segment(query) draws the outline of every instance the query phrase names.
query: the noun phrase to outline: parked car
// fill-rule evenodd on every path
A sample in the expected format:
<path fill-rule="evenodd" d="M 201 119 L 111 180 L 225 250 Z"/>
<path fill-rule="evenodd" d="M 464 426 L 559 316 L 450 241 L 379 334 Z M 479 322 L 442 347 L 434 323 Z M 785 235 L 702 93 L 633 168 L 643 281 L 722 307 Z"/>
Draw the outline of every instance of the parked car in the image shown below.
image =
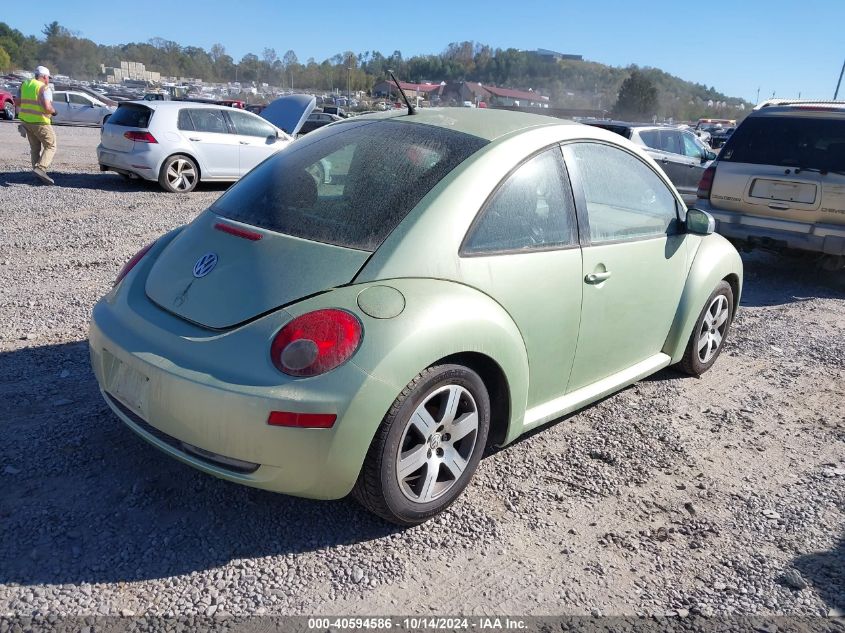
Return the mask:
<path fill-rule="evenodd" d="M 116 106 L 110 106 L 90 95 L 80 91 L 62 91 L 53 91 L 53 103 L 56 113 L 52 120 L 54 124 L 103 125 L 116 110 Z"/>
<path fill-rule="evenodd" d="M 238 483 L 310 498 L 335 499 L 351 493 L 372 512 L 404 526 L 419 523 L 445 509 L 466 488 L 486 446 L 503 444 L 674 363 L 694 376 L 710 369 L 723 348 L 742 288 L 742 263 L 734 247 L 712 231 L 712 218 L 700 210 L 686 210 L 675 188 L 646 152 L 616 134 L 540 115 L 492 110 L 428 110 L 357 117 L 313 132 L 251 171 L 188 225 L 172 231 L 140 251 L 123 267 L 112 290 L 93 309 L 89 337 L 92 366 L 106 402 L 127 426 L 158 449 L 202 471 Z M 320 186 L 306 172 L 326 158 L 333 164 L 333 184 Z"/>
<path fill-rule="evenodd" d="M 14 120 L 16 113 L 16 109 L 14 96 L 10 93 L 0 89 L 0 113 L 2 113 L 3 118 L 7 120 Z"/>
<path fill-rule="evenodd" d="M 589 125 L 606 129 L 625 137 L 643 148 L 662 168 L 681 194 L 685 203 L 689 206 L 694 205 L 697 199 L 697 186 L 705 170 L 716 157 L 715 153 L 711 150 L 691 131 L 671 127 L 646 125 L 616 121 L 584 121 Z"/>
<path fill-rule="evenodd" d="M 707 129 L 711 137 L 709 142 L 712 148 L 717 149 L 721 148 L 727 141 L 736 129 L 735 127 L 727 127 L 717 126 L 708 128 Z"/>
<path fill-rule="evenodd" d="M 748 247 L 760 246 L 773 249 L 796 249 L 820 254 L 825 268 L 838 269 L 845 266 L 845 102 L 798 102 L 775 100 L 760 105 L 742 122 L 723 148 L 718 159 L 705 173 L 699 186 L 699 206 L 713 214 L 720 233 Z"/>
<path fill-rule="evenodd" d="M 192 191 L 200 181 L 235 181 L 265 159 L 288 145 L 314 106 L 314 98 L 307 95 L 292 95 L 278 100 L 264 109 L 261 116 L 233 107 L 184 101 L 137 101 L 121 103 L 116 112 L 103 128 L 97 152 L 101 170 L 158 182 L 166 191 L 183 193 Z M 278 107 L 290 104 L 289 110 Z"/>
<path fill-rule="evenodd" d="M 331 114 L 326 112 L 312 112 L 303 125 L 299 133 L 302 135 L 306 134 L 314 130 L 334 122 L 344 120 L 344 118 L 335 114 Z"/>
<path fill-rule="evenodd" d="M 343 108 L 335 105 L 324 105 L 321 110 L 325 113 L 336 115 L 342 118 L 347 118 L 348 116 Z"/>

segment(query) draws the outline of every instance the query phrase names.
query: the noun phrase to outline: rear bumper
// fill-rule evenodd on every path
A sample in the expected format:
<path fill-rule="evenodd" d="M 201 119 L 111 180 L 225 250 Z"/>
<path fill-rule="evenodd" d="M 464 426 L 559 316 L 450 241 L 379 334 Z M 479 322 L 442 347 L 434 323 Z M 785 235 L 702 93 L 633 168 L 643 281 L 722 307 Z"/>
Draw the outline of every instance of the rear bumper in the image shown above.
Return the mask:
<path fill-rule="evenodd" d="M 97 148 L 98 162 L 102 171 L 113 171 L 127 175 L 134 175 L 147 180 L 157 181 L 160 165 L 160 161 L 154 152 L 123 152 L 105 148 L 100 143 Z"/>
<path fill-rule="evenodd" d="M 699 199 L 694 206 L 710 213 L 716 219 L 716 231 L 726 237 L 764 246 L 787 248 L 816 252 L 833 255 L 845 255 L 845 225 L 810 223 L 749 215 L 712 206 L 709 201 Z"/>
<path fill-rule="evenodd" d="M 89 328 L 91 365 L 106 403 L 131 430 L 166 454 L 204 472 L 240 484 L 309 498 L 332 499 L 344 497 L 353 488 L 374 433 L 399 391 L 349 362 L 324 375 L 299 380 L 279 374 L 270 364 L 268 350 L 273 335 L 290 316 L 281 310 L 239 329 L 225 333 L 204 332 L 154 307 L 147 299 L 133 269 L 119 287 L 95 306 Z M 336 414 L 337 418 L 331 429 L 277 427 L 267 423 L 271 411 Z"/>

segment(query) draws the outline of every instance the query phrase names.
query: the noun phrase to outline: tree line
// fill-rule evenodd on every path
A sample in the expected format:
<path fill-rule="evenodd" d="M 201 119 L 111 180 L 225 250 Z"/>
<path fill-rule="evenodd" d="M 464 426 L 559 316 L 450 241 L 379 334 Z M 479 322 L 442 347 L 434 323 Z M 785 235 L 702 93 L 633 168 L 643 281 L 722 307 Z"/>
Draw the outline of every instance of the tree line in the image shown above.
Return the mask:
<path fill-rule="evenodd" d="M 208 50 L 158 38 L 143 42 L 110 46 L 98 44 L 71 31 L 54 21 L 44 26 L 40 37 L 22 35 L 20 31 L 0 21 L 0 71 L 46 65 L 54 72 L 80 79 L 101 78 L 101 65 L 119 67 L 121 61 L 136 61 L 165 76 L 198 78 L 208 82 L 264 83 L 293 90 L 334 91 L 371 91 L 374 84 L 385 78 L 389 68 L 404 81 L 471 81 L 538 92 L 549 96 L 555 106 L 612 110 L 624 81 L 636 73 L 640 93 L 653 95 L 639 105 L 646 110 L 637 114 L 642 118 L 657 116 L 661 118 L 691 119 L 718 114 L 725 109 L 720 104 L 726 101 L 728 110 L 741 103 L 741 99 L 731 98 L 706 85 L 688 82 L 655 68 L 613 67 L 591 61 L 555 60 L 512 48 L 504 49 L 470 41 L 449 44 L 441 53 L 406 57 L 397 49 L 387 56 L 378 51 L 345 51 L 318 62 L 313 57 L 302 62 L 293 50 L 266 48 L 259 55 L 248 53 L 236 61 L 221 43 L 216 43 Z"/>

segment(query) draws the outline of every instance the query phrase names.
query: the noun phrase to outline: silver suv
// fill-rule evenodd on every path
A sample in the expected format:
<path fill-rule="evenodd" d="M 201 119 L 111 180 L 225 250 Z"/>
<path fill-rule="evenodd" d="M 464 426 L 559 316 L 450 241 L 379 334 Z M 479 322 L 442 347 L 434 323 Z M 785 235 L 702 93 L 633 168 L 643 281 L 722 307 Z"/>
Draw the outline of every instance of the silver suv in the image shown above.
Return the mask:
<path fill-rule="evenodd" d="M 703 175 L 698 192 L 699 199 L 695 206 L 712 214 L 717 222 L 717 231 L 747 247 L 758 246 L 775 249 L 795 249 L 819 253 L 824 267 L 832 271 L 845 267 L 845 102 L 801 102 L 776 100 L 761 104 L 742 122 L 723 148 L 717 160 Z"/>

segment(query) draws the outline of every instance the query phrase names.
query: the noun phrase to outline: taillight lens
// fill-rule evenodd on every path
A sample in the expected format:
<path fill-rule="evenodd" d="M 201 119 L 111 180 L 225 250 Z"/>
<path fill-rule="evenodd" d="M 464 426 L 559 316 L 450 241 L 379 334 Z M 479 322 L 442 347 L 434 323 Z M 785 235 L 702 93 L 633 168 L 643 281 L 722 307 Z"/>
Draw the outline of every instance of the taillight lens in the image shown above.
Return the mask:
<path fill-rule="evenodd" d="M 114 282 L 113 286 L 117 286 L 125 277 L 140 261 L 153 246 L 156 242 L 152 242 L 139 251 L 123 266 Z"/>
<path fill-rule="evenodd" d="M 716 165 L 714 164 L 706 169 L 703 174 L 698 185 L 697 193 L 697 197 L 706 199 L 710 197 L 712 187 L 716 171 Z"/>
<path fill-rule="evenodd" d="M 124 133 L 124 137 L 131 141 L 155 144 L 158 142 L 153 135 L 148 132 L 132 131 L 128 131 Z"/>
<path fill-rule="evenodd" d="M 275 367 L 284 373 L 292 376 L 305 377 L 315 376 L 332 370 L 350 358 L 358 348 L 362 337 L 362 325 L 356 316 L 341 309 L 323 309 L 308 313 L 296 318 L 281 329 L 274 339 L 271 348 L 271 359 Z"/>

